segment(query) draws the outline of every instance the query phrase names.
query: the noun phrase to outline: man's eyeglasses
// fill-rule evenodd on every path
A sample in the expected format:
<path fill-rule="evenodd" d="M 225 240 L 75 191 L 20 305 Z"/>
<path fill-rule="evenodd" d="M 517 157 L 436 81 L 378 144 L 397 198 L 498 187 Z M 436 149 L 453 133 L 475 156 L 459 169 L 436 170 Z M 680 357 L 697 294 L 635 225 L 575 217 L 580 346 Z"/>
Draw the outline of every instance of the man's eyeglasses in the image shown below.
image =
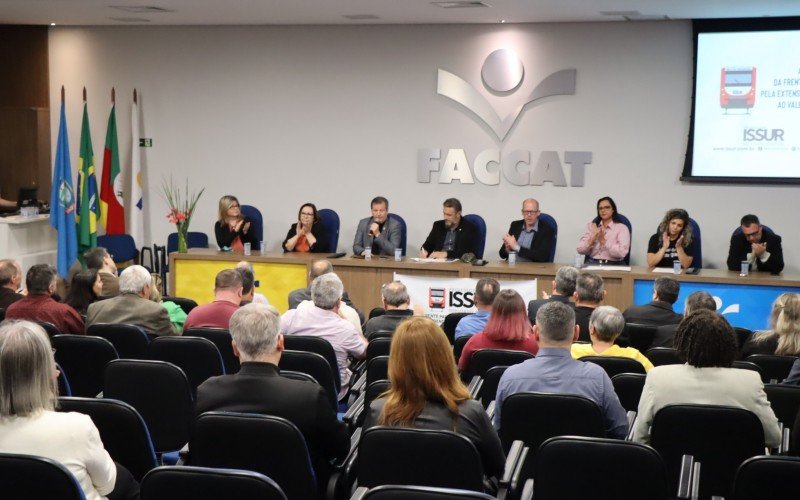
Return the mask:
<path fill-rule="evenodd" d="M 539 211 L 541 210 L 522 210 L 522 214 L 526 216 L 531 215 L 535 215 L 541 212 Z"/>

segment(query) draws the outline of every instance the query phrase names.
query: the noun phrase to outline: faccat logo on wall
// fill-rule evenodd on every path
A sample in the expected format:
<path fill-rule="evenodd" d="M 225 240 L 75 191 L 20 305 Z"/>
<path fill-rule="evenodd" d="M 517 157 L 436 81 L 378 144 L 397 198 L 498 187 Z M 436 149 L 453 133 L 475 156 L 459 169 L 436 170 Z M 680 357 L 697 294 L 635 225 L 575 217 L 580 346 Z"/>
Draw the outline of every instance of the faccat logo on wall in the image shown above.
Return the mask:
<path fill-rule="evenodd" d="M 478 153 L 470 164 L 464 149 L 420 149 L 418 155 L 417 182 L 430 183 L 434 173 L 438 172 L 437 183 L 448 184 L 456 180 L 464 184 L 474 184 L 476 180 L 484 185 L 499 185 L 501 177 L 511 184 L 520 186 L 539 185 L 549 182 L 556 186 L 567 186 L 563 165 L 570 165 L 570 186 L 584 186 L 585 167 L 592 162 L 592 153 L 585 151 L 563 151 L 563 158 L 555 151 L 542 151 L 532 165 L 530 150 L 516 150 L 506 154 L 497 149 L 488 149 Z M 558 95 L 575 95 L 576 69 L 568 69 L 555 72 L 540 81 L 529 96 L 522 100 L 506 118 L 501 118 L 487 98 L 461 77 L 439 68 L 437 93 L 459 104 L 490 129 L 501 145 L 529 105 L 543 98 Z M 513 94 L 522 84 L 525 74 L 523 63 L 512 49 L 499 49 L 489 54 L 482 65 L 481 78 L 486 89 L 497 93 L 508 94 L 507 98 L 513 98 Z M 493 164 L 500 167 L 489 169 Z"/>

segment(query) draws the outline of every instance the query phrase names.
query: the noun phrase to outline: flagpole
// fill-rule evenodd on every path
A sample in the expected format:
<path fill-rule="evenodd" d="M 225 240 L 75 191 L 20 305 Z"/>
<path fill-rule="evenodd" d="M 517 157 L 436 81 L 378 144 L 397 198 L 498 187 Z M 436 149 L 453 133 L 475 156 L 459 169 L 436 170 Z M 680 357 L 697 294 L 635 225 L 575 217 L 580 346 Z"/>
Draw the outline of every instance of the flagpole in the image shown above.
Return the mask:
<path fill-rule="evenodd" d="M 116 88 L 112 87 L 111 94 L 111 100 L 112 104 L 115 104 L 115 89 Z"/>
<path fill-rule="evenodd" d="M 83 100 L 85 104 L 87 100 L 87 93 L 85 85 L 83 88 Z"/>
<path fill-rule="evenodd" d="M 61 91 L 61 103 L 64 104 L 65 100 L 65 88 L 62 84 Z"/>

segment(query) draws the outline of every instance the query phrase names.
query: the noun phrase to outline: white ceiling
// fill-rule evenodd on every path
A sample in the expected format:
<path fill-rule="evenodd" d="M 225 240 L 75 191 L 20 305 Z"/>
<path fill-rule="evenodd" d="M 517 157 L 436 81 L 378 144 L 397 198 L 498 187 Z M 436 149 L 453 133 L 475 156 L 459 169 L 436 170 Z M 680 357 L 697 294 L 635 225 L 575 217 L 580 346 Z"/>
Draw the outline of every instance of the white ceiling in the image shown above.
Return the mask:
<path fill-rule="evenodd" d="M 636 19 L 671 19 L 800 16 L 800 1 L 796 0 L 483 0 L 489 7 L 446 9 L 433 5 L 430 0 L 138 0 L 0 0 L 0 24 L 61 25 L 293 25 L 302 24 L 418 24 L 497 23 L 504 19 L 508 23 L 621 21 L 628 17 Z M 157 7 L 169 12 L 133 12 L 118 8 Z M 362 20 L 346 19 L 346 15 L 373 15 L 380 19 Z"/>

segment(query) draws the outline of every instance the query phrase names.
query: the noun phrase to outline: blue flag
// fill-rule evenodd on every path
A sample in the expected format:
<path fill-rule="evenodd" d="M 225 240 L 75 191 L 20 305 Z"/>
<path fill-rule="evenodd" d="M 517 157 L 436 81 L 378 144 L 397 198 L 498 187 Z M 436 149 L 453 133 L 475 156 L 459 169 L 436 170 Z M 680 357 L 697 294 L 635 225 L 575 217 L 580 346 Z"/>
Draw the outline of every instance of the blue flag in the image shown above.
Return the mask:
<path fill-rule="evenodd" d="M 51 224 L 58 232 L 57 268 L 60 275 L 66 277 L 68 270 L 77 257 L 77 242 L 75 216 L 75 199 L 73 185 L 65 110 L 63 101 L 61 105 L 60 121 L 52 184 L 50 204 L 51 208 L 50 219 Z"/>

